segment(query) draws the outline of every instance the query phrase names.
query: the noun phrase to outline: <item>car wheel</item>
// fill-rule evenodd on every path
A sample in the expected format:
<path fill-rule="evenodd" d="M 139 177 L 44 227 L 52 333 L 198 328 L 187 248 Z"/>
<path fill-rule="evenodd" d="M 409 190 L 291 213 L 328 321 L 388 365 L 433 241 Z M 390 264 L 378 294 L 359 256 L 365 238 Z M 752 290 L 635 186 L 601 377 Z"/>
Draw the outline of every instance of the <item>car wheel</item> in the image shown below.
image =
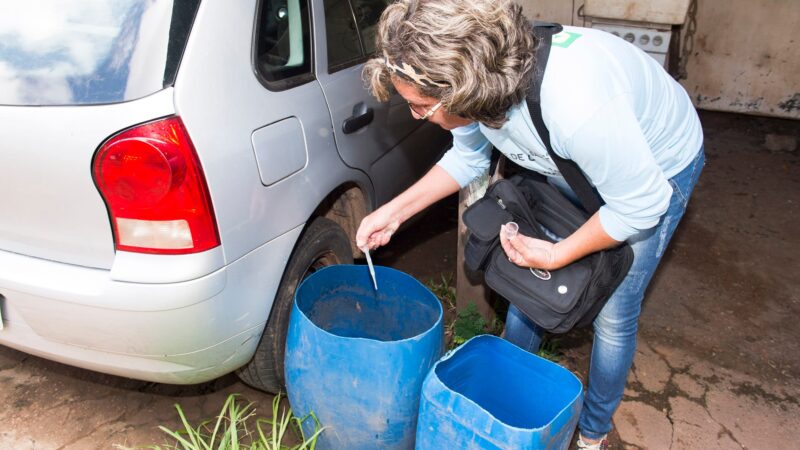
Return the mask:
<path fill-rule="evenodd" d="M 302 235 L 288 263 L 274 301 L 268 321 L 254 355 L 249 363 L 237 370 L 237 374 L 242 381 L 251 387 L 272 393 L 276 393 L 283 389 L 285 384 L 284 373 L 284 365 L 285 343 L 294 294 L 300 282 L 310 274 L 326 266 L 353 262 L 349 238 L 339 225 L 328 219 L 320 217 L 313 220 Z"/>

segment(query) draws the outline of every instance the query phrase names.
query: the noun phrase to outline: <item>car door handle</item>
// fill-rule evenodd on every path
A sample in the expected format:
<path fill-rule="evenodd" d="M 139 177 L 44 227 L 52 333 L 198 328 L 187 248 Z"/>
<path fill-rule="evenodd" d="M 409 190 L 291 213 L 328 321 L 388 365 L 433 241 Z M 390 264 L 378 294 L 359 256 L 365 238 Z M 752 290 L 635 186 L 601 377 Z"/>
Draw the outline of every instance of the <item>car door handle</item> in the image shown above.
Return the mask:
<path fill-rule="evenodd" d="M 367 107 L 365 103 L 362 102 L 355 105 L 353 109 L 353 115 L 343 121 L 342 129 L 345 134 L 350 134 L 368 125 L 374 118 L 374 111 L 371 107 Z"/>

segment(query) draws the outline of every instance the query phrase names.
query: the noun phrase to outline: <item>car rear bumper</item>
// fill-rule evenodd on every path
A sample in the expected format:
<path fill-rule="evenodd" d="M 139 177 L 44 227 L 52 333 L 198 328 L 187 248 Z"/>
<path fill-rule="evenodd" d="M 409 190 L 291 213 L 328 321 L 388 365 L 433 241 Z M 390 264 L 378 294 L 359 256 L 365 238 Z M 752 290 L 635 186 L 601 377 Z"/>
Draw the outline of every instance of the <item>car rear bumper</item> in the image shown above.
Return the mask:
<path fill-rule="evenodd" d="M 207 276 L 179 283 L 132 283 L 113 280 L 109 271 L 75 266 L 0 251 L 0 309 L 4 327 L 0 332 L 0 344 L 48 359 L 104 373 L 157 382 L 187 384 L 207 381 L 240 367 L 252 357 L 269 314 L 288 257 L 302 227 L 298 227 Z"/>

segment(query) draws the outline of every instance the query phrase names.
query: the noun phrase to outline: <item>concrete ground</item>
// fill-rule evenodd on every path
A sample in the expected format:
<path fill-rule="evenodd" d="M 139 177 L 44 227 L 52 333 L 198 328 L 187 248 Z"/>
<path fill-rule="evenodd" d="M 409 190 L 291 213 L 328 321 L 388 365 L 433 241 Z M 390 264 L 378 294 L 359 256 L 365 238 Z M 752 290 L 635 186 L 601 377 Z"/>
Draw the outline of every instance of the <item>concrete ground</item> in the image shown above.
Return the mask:
<path fill-rule="evenodd" d="M 707 112 L 701 114 L 706 134 L 707 164 L 685 217 L 650 288 L 640 320 L 639 346 L 623 402 L 614 418 L 615 428 L 610 437 L 613 449 L 796 449 L 796 430 L 800 424 L 800 292 L 800 213 L 800 123 L 795 122 Z M 98 374 L 54 363 L 5 348 L 0 350 L 0 449 L 80 449 L 111 448 L 116 444 L 131 446 L 165 442 L 158 425 L 177 428 L 180 422 L 172 404 L 179 402 L 192 422 L 215 416 L 228 393 L 240 393 L 255 404 L 260 414 L 269 414 L 272 397 L 247 388 L 232 375 L 196 387 L 160 385 Z M 396 237 L 392 244 L 375 255 L 379 263 L 407 271 L 424 281 L 453 277 L 455 270 L 456 202 L 449 198 L 433 208 L 423 220 Z M 558 338 L 563 364 L 585 379 L 591 346 L 591 331 L 578 330 Z"/>

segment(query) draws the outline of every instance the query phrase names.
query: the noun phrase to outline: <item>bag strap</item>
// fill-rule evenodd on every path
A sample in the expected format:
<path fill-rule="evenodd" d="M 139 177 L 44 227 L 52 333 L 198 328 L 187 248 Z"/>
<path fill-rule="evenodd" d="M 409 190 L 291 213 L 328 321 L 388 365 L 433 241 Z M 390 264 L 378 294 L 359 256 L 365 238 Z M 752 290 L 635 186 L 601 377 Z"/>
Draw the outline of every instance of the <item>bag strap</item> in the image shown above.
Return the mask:
<path fill-rule="evenodd" d="M 552 36 L 560 32 L 564 28 L 559 24 L 536 21 L 534 25 L 534 34 L 537 44 L 535 52 L 535 66 L 533 70 L 533 83 L 527 94 L 526 98 L 530 115 L 533 123 L 546 148 L 548 153 L 567 182 L 577 196 L 586 211 L 592 216 L 604 203 L 575 162 L 561 157 L 554 152 L 551 145 L 549 132 L 543 120 L 541 105 L 541 88 L 552 43 Z"/>

